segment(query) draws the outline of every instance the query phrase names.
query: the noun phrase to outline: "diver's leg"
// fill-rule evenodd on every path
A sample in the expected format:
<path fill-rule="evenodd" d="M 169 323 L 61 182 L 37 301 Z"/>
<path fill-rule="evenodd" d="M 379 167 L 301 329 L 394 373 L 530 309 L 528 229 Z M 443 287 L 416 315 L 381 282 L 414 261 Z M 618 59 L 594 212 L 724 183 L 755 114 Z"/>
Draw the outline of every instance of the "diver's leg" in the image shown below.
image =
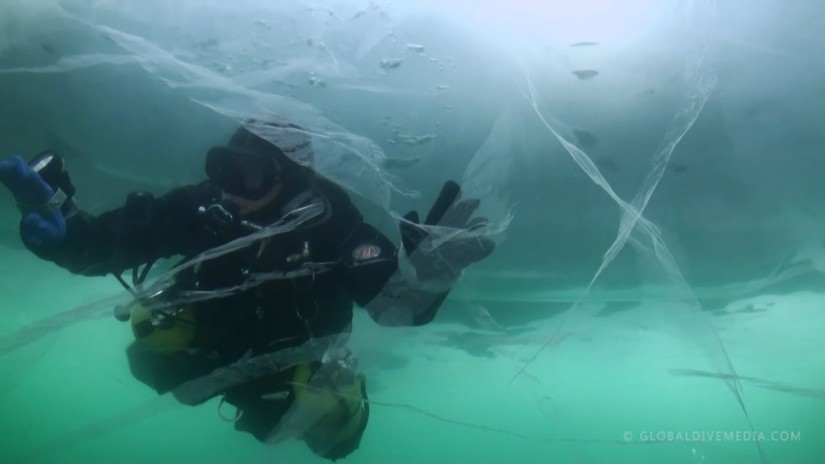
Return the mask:
<path fill-rule="evenodd" d="M 282 417 L 292 404 L 293 396 L 288 382 L 292 377 L 292 369 L 284 373 L 247 383 L 234 388 L 227 392 L 225 396 L 226 401 L 238 408 L 238 417 L 235 423 L 235 429 L 239 431 L 249 433 L 262 443 L 266 443 L 271 433 L 278 425 Z"/>

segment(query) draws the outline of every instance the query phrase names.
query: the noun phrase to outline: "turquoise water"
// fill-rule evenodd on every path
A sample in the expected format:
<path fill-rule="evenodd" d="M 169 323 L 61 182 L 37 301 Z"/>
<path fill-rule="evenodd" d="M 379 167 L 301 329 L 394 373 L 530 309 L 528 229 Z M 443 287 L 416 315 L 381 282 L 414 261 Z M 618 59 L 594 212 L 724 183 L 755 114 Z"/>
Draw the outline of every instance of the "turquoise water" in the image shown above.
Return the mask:
<path fill-rule="evenodd" d="M 131 190 L 163 191 L 203 178 L 203 158 L 207 148 L 224 142 L 241 120 L 272 112 L 303 126 L 312 142 L 315 168 L 349 190 L 368 219 L 397 242 L 396 215 L 428 208 L 444 180 L 459 180 L 466 196 L 480 198 L 498 248 L 491 257 L 469 268 L 431 325 L 418 328 L 380 328 L 357 309 L 350 345 L 367 379 L 372 414 L 360 448 L 343 463 L 740 463 L 819 464 L 825 461 L 825 336 L 825 207 L 822 113 L 820 6 L 817 2 L 652 1 L 608 2 L 441 2 L 348 1 L 286 2 L 13 0 L 0 4 L 0 158 L 55 148 L 67 159 L 82 207 L 96 214 L 121 205 Z M 18 213 L 9 194 L 1 191 L 0 213 L 0 463 L 183 463 L 322 462 L 299 441 L 264 446 L 220 418 L 218 398 L 193 408 L 156 394 L 130 375 L 124 351 L 132 336 L 130 327 L 112 317 L 113 306 L 129 299 L 115 279 L 76 277 L 27 253 L 17 236 Z"/>
<path fill-rule="evenodd" d="M 549 348 L 522 375 L 509 382 L 541 343 L 559 333 L 551 320 L 534 325 L 534 331 L 512 337 L 447 321 L 419 330 L 377 328 L 359 313 L 352 345 L 366 373 L 373 407 L 370 425 L 361 447 L 347 462 L 685 462 L 760 462 L 755 436 L 769 462 L 819 463 L 823 405 L 821 347 L 823 293 L 800 290 L 786 293 L 767 293 L 731 302 L 729 309 L 752 307 L 752 311 L 711 317 L 740 375 L 751 425 L 722 380 L 674 374 L 674 369 L 694 369 L 713 374 L 701 349 L 662 319 L 667 303 L 644 302 L 604 319 L 591 317 L 606 306 L 602 303 L 584 304 L 562 330 L 565 340 Z M 159 398 L 129 376 L 123 351 L 130 338 L 130 328 L 108 317 L 78 323 L 4 357 L 2 398 L 6 436 L 1 451 L 7 462 L 320 462 L 296 442 L 268 448 L 233 431 L 217 414 L 217 400 L 194 408 L 177 405 L 172 398 Z M 32 260 L 18 250 L 3 249 L 18 271 L 7 276 L 4 321 L 5 333 L 65 306 L 88 301 L 119 290 L 109 279 L 79 279 Z M 447 302 L 442 315 L 461 313 L 461 300 Z M 507 305 L 516 310 L 525 303 L 510 300 Z M 455 334 L 476 335 L 462 341 Z"/>

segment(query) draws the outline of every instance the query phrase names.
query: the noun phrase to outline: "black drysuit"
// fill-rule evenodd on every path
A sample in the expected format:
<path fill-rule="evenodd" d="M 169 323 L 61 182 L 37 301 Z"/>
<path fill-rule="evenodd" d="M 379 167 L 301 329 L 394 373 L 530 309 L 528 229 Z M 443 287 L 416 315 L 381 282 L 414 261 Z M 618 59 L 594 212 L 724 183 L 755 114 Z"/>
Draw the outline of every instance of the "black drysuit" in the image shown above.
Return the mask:
<path fill-rule="evenodd" d="M 271 280 L 223 298 L 208 299 L 197 303 L 195 314 L 196 337 L 187 353 L 161 356 L 138 349 L 134 344 L 127 350 L 134 376 L 163 394 L 188 380 L 202 376 L 243 356 L 256 355 L 298 345 L 312 338 L 338 334 L 349 330 L 355 303 L 363 307 L 375 297 L 397 269 L 397 250 L 390 240 L 364 221 L 346 193 L 338 186 L 308 171 L 298 171 L 283 179 L 282 190 L 274 204 L 243 219 L 263 226 L 273 223 L 296 208 L 317 203 L 323 204 L 323 212 L 295 230 L 253 242 L 239 250 L 186 269 L 176 276 L 176 287 L 185 290 L 206 290 L 236 286 L 255 273 L 296 270 L 308 263 L 334 263 L 331 271 L 288 279 Z M 206 223 L 202 208 L 218 203 L 221 190 L 209 181 L 197 185 L 178 188 L 158 198 L 145 194 L 131 194 L 125 206 L 95 217 L 82 211 L 69 218 L 66 239 L 58 251 L 41 256 L 75 273 L 86 275 L 116 274 L 154 260 L 179 255 L 189 258 L 249 233 L 239 227 L 217 237 Z M 235 427 L 250 432 L 262 441 L 288 405 L 261 401 L 260 396 L 282 379 L 263 379 L 224 392 L 227 400 L 245 412 Z M 431 299 L 430 307 L 411 317 L 409 323 L 415 326 L 430 322 L 442 298 Z M 371 316 L 379 322 L 382 315 L 372 311 Z"/>

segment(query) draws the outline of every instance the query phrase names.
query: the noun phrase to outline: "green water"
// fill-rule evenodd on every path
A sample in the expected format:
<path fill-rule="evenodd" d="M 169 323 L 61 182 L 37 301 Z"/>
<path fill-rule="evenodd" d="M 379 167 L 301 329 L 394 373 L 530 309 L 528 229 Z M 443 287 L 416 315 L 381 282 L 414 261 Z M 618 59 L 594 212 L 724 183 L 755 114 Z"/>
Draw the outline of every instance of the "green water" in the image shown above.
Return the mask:
<path fill-rule="evenodd" d="M 672 374 L 671 369 L 682 368 L 713 372 L 703 351 L 681 327 L 674 327 L 660 313 L 669 307 L 649 302 L 606 318 L 590 317 L 602 304 L 583 304 L 557 329 L 558 317 L 533 325 L 535 330 L 513 337 L 482 338 L 494 334 L 447 321 L 419 329 L 382 329 L 358 312 L 352 345 L 367 377 L 373 412 L 360 449 L 344 461 L 356 463 L 512 463 L 760 463 L 756 436 L 767 460 L 773 463 L 820 463 L 822 458 L 825 367 L 821 361 L 824 294 L 798 290 L 788 294 L 768 294 L 733 303 L 767 310 L 708 317 L 716 327 L 740 376 L 774 381 L 797 390 L 781 392 L 744 379 L 742 389 L 752 428 L 724 380 Z M 147 463 L 322 462 L 297 441 L 269 447 L 235 431 L 217 415 L 217 399 L 197 407 L 177 406 L 172 398 L 159 397 L 130 376 L 123 351 L 130 338 L 129 327 L 111 317 L 78 322 L 3 357 L 0 388 L 4 437 L 0 449 L 3 462 Z M 75 278 L 18 250 L 5 248 L 3 254 L 16 268 L 4 276 L 4 335 L 46 315 L 118 292 L 114 280 Z M 542 343 L 561 331 L 567 339 L 544 350 L 525 373 L 511 380 Z M 460 311 L 461 299 L 446 302 L 444 315 Z M 476 338 L 455 339 L 454 333 L 476 334 Z M 521 303 L 512 301 L 513 312 Z"/>

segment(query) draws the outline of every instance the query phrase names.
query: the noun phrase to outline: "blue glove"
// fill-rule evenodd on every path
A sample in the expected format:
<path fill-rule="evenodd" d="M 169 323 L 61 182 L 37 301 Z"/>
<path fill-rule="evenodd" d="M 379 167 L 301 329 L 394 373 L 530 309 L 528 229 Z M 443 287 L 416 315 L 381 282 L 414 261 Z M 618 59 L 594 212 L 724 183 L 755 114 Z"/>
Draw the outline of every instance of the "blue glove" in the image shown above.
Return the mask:
<path fill-rule="evenodd" d="M 8 160 L 0 160 L 0 182 L 11 192 L 23 214 L 20 226 L 21 239 L 29 249 L 36 252 L 53 250 L 63 242 L 66 234 L 66 221 L 59 209 L 47 206 L 54 195 L 54 191 L 20 156 L 15 156 Z"/>

